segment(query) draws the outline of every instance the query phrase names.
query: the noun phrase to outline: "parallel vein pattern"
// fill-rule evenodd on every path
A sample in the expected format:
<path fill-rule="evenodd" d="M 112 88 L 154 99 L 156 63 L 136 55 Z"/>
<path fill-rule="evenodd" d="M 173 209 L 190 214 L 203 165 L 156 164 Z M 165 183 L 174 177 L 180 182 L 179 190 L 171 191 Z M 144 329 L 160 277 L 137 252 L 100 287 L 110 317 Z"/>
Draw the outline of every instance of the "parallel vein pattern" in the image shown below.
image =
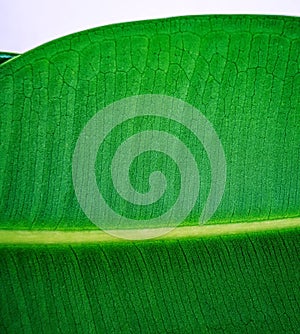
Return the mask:
<path fill-rule="evenodd" d="M 299 222 L 292 226 L 283 223 L 299 221 L 300 213 L 300 74 L 300 19 L 291 17 L 255 16 L 204 16 L 176 18 L 116 25 L 99 28 L 64 37 L 1 64 L 0 71 L 0 248 L 0 333 L 177 333 L 299 333 L 299 280 Z M 139 242 L 66 240 L 67 233 L 84 235 L 99 232 L 83 213 L 76 198 L 72 182 L 72 157 L 78 136 L 86 124 L 99 110 L 120 99 L 139 94 L 162 94 L 182 100 L 197 108 L 213 125 L 225 150 L 228 171 L 225 194 L 207 230 L 216 231 L 222 224 L 224 233 L 188 235 L 182 238 L 174 233 L 171 238 Z M 197 147 L 192 137 L 179 125 L 171 130 L 188 144 L 201 170 L 201 190 L 194 207 L 182 225 L 190 232 L 198 220 L 210 187 L 210 167 L 205 152 Z M 97 177 L 103 176 L 103 167 L 126 135 L 115 128 L 100 150 L 95 168 Z M 172 205 L 180 180 L 172 161 L 167 162 L 145 155 L 142 161 L 148 175 L 155 161 L 170 174 L 166 179 L 176 179 L 167 200 Z M 171 127 L 171 123 L 149 119 L 124 123 L 125 134 L 132 133 L 149 124 L 154 130 Z M 148 189 L 143 173 L 130 176 L 132 185 L 142 192 Z M 105 168 L 103 187 L 108 201 L 112 193 L 109 168 Z M 63 242 L 48 243 L 55 230 L 63 236 Z M 256 231 L 241 228 L 243 222 L 260 224 Z M 232 225 L 244 233 L 227 235 Z M 267 221 L 274 222 L 273 228 L 261 229 Z M 136 211 L 134 217 L 145 218 L 143 211 Z M 34 237 L 22 245 L 25 235 Z M 283 224 L 279 229 L 274 220 Z"/>
<path fill-rule="evenodd" d="M 300 140 L 299 77 L 300 22 L 298 18 L 254 16 L 205 16 L 201 17 L 188 17 L 115 25 L 82 32 L 51 42 L 3 64 L 0 68 L 0 120 L 1 124 L 0 199 L 1 224 L 3 228 L 39 229 L 94 228 L 80 208 L 74 192 L 71 174 L 72 157 L 79 134 L 89 119 L 105 106 L 128 96 L 144 94 L 162 94 L 183 100 L 200 110 L 214 127 L 224 148 L 227 164 L 227 182 L 224 197 L 211 222 L 228 222 L 251 221 L 299 216 L 300 184 L 299 144 Z M 125 124 L 124 132 L 117 131 L 112 139 L 107 141 L 98 154 L 97 177 L 108 181 L 99 183 L 108 202 L 112 191 L 110 173 L 102 166 L 116 150 L 118 143 L 126 138 L 126 134 L 137 131 L 147 123 L 151 129 L 168 129 L 168 125 L 151 120 Z M 187 140 L 201 170 L 201 187 L 198 200 L 184 224 L 192 224 L 198 221 L 210 188 L 210 167 L 204 150 L 198 147 L 188 133 L 170 123 L 169 128 L 183 140 Z M 167 198 L 167 203 L 173 203 L 177 189 L 176 172 L 168 161 L 159 166 L 176 181 Z M 142 172 L 132 177 L 133 187 L 146 192 L 148 183 Z M 143 158 L 143 164 L 147 166 L 158 160 L 150 155 Z M 140 211 L 134 213 L 134 217 L 144 217 L 147 213 Z M 121 202 L 123 211 L 132 214 L 132 207 L 126 208 Z"/>
<path fill-rule="evenodd" d="M 300 237 L 291 232 L 281 233 L 275 232 L 266 234 L 237 237 L 227 236 L 213 238 L 209 240 L 196 240 L 137 242 L 131 244 L 62 246 L 17 247 L 1 248 L 0 260 L 1 268 L 0 283 L 7 288 L 2 292 L 1 319 L 2 333 L 158 333 L 297 333 L 299 328 L 299 286 L 300 276 L 299 267 Z"/>

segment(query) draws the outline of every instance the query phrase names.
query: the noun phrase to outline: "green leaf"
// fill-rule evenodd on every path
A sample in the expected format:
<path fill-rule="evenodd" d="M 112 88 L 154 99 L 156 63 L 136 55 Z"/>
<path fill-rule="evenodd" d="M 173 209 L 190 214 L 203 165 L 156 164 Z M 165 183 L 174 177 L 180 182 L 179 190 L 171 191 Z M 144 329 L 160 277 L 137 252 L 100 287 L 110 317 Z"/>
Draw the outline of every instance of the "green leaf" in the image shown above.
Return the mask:
<path fill-rule="evenodd" d="M 297 332 L 299 327 L 299 309 L 300 145 L 299 72 L 300 18 L 273 16 L 228 16 L 184 17 L 113 25 L 85 31 L 58 39 L 0 64 L 0 172 L 1 332 L 14 333 L 59 332 L 68 333 L 176 333 L 207 332 L 246 333 Z M 152 192 L 151 181 L 160 186 L 166 181 L 164 192 L 156 194 L 158 201 L 144 205 L 122 198 L 115 182 L 113 167 L 115 153 L 123 143 L 142 131 L 150 133 L 167 132 L 186 146 L 193 157 L 200 184 L 192 173 L 186 183 L 177 160 L 190 171 L 183 152 L 166 139 L 163 148 L 141 153 L 128 167 L 129 182 L 140 199 Z M 92 223 L 98 195 L 86 190 L 91 168 L 97 186 L 107 205 L 122 218 L 136 225 L 120 224 L 112 215 Z M 181 204 L 190 204 L 194 192 L 195 202 L 179 224 L 175 222 L 180 211 L 170 220 L 159 219 L 163 212 L 173 208 L 184 185 L 186 189 Z M 158 101 L 163 101 L 161 110 L 134 118 L 127 117 L 136 111 L 132 106 L 133 96 L 138 102 L 143 99 L 144 113 Z M 114 236 L 129 231 L 130 235 L 145 236 L 155 233 L 156 239 L 135 241 L 118 239 Z M 126 121 L 113 127 L 103 141 L 97 139 L 102 130 L 120 119 Z M 211 207 L 217 210 L 204 226 L 199 226 L 199 220 Z M 166 107 L 165 101 L 172 101 L 173 106 L 186 106 L 175 120 L 176 109 Z M 117 163 L 123 167 L 131 156 L 126 151 Z M 98 120 L 96 131 L 87 133 L 92 119 Z M 164 153 L 169 148 L 174 155 L 167 159 Z M 160 231 L 165 228 L 174 229 L 164 236 Z M 154 137 L 150 144 L 161 145 Z M 86 195 L 90 196 L 83 206 L 82 199 Z M 134 145 L 129 142 L 130 153 L 134 151 Z M 152 103 L 144 104 L 150 95 Z M 146 222 L 156 218 L 155 225 Z M 99 149 L 92 159 L 94 147 Z M 143 145 L 144 137 L 137 137 Z"/>

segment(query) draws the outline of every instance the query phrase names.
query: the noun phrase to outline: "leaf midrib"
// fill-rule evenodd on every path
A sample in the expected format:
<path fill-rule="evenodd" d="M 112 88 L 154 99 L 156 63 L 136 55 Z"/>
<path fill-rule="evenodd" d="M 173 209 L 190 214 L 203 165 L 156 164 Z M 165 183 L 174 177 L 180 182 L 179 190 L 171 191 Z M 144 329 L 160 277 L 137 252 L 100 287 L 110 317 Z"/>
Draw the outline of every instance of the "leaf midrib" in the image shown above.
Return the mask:
<path fill-rule="evenodd" d="M 178 227 L 168 233 L 155 239 L 166 240 L 189 238 L 204 238 L 225 235 L 239 235 L 251 233 L 256 233 L 280 230 L 300 229 L 300 217 L 275 220 L 268 220 L 259 222 L 220 224 L 197 226 L 188 226 Z M 37 231 L 29 230 L 0 230 L 0 244 L 28 244 L 26 245 L 37 244 L 43 245 L 50 244 L 80 244 L 103 243 L 111 242 L 116 243 L 129 241 L 115 237 L 101 230 L 83 231 L 69 231 L 65 230 L 55 231 L 41 230 Z M 141 230 L 137 230 L 139 234 L 144 232 L 146 234 L 149 229 L 145 229 Z M 160 228 L 155 230 L 164 231 Z"/>

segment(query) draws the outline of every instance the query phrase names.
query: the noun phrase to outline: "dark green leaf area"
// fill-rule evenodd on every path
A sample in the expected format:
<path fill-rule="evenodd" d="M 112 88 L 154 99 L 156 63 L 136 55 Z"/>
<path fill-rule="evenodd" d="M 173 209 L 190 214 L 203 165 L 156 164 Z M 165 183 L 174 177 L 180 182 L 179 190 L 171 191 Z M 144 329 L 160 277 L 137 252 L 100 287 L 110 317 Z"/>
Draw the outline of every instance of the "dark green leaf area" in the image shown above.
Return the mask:
<path fill-rule="evenodd" d="M 299 283 L 300 277 L 299 268 L 300 238 L 299 230 L 288 232 L 270 232 L 265 234 L 219 237 L 208 239 L 138 242 L 103 245 L 14 247 L 1 248 L 0 252 L 1 326 L 4 333 L 181 333 L 297 333 L 299 328 Z"/>

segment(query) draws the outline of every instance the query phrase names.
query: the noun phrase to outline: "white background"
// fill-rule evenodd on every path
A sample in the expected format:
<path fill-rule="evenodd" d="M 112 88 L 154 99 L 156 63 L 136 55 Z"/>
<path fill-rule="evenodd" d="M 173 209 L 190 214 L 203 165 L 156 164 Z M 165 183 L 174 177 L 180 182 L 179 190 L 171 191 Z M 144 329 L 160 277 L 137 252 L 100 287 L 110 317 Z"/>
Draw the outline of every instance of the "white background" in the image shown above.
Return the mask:
<path fill-rule="evenodd" d="M 272 14 L 300 16 L 300 0 L 254 0 L 250 1 L 236 0 L 155 0 L 148 1 L 138 0 L 97 0 L 83 0 L 77 1 L 73 0 L 54 0 L 50 1 L 36 0 L 0 0 L 0 50 L 22 53 L 41 44 L 62 36 L 82 30 L 113 23 L 146 19 L 186 15 L 217 14 Z"/>

